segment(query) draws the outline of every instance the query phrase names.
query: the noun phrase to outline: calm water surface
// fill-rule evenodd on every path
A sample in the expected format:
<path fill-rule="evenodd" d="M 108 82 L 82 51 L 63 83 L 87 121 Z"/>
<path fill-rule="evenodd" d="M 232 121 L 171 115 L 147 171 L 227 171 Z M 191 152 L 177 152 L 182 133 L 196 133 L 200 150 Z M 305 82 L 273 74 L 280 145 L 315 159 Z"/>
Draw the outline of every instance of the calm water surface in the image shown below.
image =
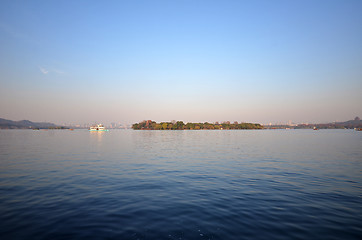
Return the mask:
<path fill-rule="evenodd" d="M 274 130 L 246 131 L 239 130 L 225 131 L 152 131 L 114 130 L 108 132 L 89 132 L 85 130 L 64 131 L 0 130 L 0 239 L 201 239 L 362 239 L 362 132 L 347 130 Z"/>

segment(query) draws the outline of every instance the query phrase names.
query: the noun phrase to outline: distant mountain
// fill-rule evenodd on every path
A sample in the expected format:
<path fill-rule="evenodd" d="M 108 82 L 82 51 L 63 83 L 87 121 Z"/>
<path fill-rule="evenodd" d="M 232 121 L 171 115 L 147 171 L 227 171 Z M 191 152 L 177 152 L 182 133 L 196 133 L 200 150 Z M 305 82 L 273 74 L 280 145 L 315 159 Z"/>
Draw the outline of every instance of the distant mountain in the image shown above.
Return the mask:
<path fill-rule="evenodd" d="M 355 117 L 355 119 L 354 120 L 350 120 L 343 122 L 326 123 L 314 124 L 300 124 L 294 128 L 314 128 L 314 127 L 322 129 L 345 129 L 343 128 L 349 129 L 358 128 L 362 128 L 362 121 L 359 117 Z"/>
<path fill-rule="evenodd" d="M 335 125 L 339 126 L 343 126 L 345 128 L 362 128 L 362 121 L 359 117 L 355 117 L 355 119 L 353 120 L 351 120 L 343 122 L 336 122 Z"/>
<path fill-rule="evenodd" d="M 0 119 L 0 129 L 22 129 L 37 128 L 41 129 L 42 128 L 57 128 L 58 126 L 52 123 L 44 122 L 33 122 L 28 120 L 14 121 L 1 118 Z"/>

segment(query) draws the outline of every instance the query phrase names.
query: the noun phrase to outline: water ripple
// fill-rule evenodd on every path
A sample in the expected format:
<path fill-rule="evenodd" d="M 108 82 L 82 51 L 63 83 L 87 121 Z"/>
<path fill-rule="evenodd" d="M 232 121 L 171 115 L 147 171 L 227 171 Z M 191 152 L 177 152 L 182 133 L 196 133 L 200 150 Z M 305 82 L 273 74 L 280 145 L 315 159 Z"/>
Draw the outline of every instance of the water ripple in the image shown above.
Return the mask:
<path fill-rule="evenodd" d="M 362 137 L 351 131 L 319 131 L 317 135 L 311 131 L 111 131 L 99 136 L 85 131 L 55 131 L 51 133 L 30 131 L 0 131 L 0 239 L 205 239 L 362 239 L 362 149 Z"/>

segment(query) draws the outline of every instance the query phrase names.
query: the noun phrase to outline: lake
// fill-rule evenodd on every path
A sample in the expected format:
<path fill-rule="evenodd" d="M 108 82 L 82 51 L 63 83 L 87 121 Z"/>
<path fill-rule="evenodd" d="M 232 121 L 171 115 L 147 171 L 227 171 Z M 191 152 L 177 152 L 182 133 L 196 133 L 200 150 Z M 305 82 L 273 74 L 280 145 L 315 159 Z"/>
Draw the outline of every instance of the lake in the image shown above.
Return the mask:
<path fill-rule="evenodd" d="M 0 130 L 0 239 L 135 239 L 221 239 L 362 239 L 362 132 L 350 130 L 236 130 L 162 131 L 111 130 L 107 132 L 90 132 L 86 130 L 51 130 L 47 131 L 19 130 Z"/>

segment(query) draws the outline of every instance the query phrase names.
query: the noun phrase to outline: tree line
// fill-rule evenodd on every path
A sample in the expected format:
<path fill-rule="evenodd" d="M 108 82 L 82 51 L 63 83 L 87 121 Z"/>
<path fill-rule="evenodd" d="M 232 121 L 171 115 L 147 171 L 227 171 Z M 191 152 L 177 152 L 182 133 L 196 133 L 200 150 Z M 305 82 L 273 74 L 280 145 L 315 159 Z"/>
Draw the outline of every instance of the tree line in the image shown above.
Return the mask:
<path fill-rule="evenodd" d="M 202 123 L 191 123 L 189 122 L 185 124 L 183 121 L 179 121 L 163 122 L 157 123 L 151 120 L 146 120 L 139 123 L 132 124 L 132 128 L 135 130 L 212 130 L 217 129 L 215 130 L 221 129 L 219 130 L 226 129 L 263 129 L 263 126 L 257 123 L 237 123 L 239 122 L 230 123 L 229 121 L 220 123 L 216 122 L 217 123 L 210 123 L 206 122 Z"/>

